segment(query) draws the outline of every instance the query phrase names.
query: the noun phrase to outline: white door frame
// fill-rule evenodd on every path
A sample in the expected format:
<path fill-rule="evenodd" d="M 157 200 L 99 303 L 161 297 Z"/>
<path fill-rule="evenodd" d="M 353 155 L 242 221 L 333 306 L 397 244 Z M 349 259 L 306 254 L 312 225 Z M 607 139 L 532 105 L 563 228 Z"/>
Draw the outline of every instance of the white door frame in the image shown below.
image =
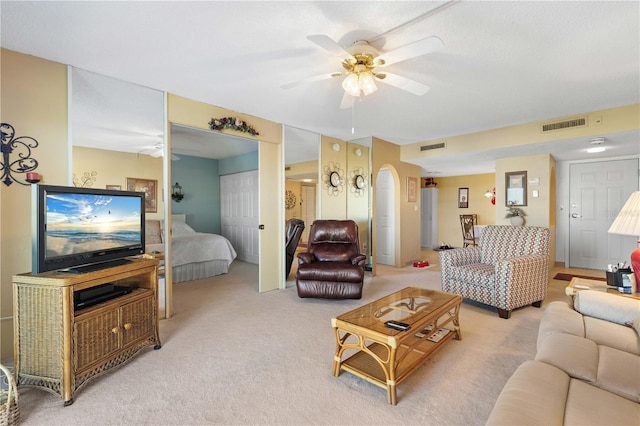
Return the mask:
<path fill-rule="evenodd" d="M 396 194 L 396 178 L 391 167 L 384 166 L 379 169 L 376 175 L 375 187 L 376 189 L 375 195 L 376 211 L 376 233 L 375 254 L 372 262 L 395 266 L 397 260 L 396 249 L 396 237 L 397 233 L 396 220 L 397 215 Z M 390 238 L 382 238 L 378 233 L 382 222 L 386 223 L 385 229 L 389 229 Z M 381 257 L 379 248 L 381 244 L 385 244 L 385 241 L 388 255 L 382 257 L 383 262 L 380 262 Z M 389 191 L 380 191 L 381 183 L 389 183 Z M 385 211 L 389 212 L 388 217 L 381 217 L 381 211 Z M 388 207 L 381 209 L 381 203 Z"/>

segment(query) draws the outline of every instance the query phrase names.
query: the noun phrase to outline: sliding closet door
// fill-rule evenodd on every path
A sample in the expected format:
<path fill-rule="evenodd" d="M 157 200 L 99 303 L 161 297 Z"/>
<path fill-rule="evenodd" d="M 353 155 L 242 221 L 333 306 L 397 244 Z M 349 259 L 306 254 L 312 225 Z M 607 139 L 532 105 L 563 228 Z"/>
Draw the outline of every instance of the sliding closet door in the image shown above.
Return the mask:
<path fill-rule="evenodd" d="M 222 235 L 230 241 L 237 253 L 237 259 L 255 264 L 259 264 L 259 231 L 258 226 L 259 222 L 259 194 L 258 171 L 253 171 L 220 176 L 221 206 L 221 227 Z"/>

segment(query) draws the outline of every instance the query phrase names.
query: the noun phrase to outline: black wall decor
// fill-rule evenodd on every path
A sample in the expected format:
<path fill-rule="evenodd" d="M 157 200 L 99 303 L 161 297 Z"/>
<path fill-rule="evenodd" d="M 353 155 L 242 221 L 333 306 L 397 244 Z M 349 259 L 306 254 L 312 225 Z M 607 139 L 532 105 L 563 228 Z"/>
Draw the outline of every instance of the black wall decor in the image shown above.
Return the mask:
<path fill-rule="evenodd" d="M 2 161 L 0 164 L 0 171 L 2 171 L 2 176 L 0 177 L 5 185 L 9 186 L 14 182 L 25 185 L 39 181 L 38 174 L 33 174 L 35 178 L 25 175 L 23 182 L 14 175 L 32 173 L 38 166 L 38 161 L 31 157 L 32 153 L 32 149 L 38 147 L 38 143 L 33 137 L 25 136 L 15 137 L 15 130 L 13 126 L 7 123 L 0 123 L 0 140 L 2 156 Z"/>

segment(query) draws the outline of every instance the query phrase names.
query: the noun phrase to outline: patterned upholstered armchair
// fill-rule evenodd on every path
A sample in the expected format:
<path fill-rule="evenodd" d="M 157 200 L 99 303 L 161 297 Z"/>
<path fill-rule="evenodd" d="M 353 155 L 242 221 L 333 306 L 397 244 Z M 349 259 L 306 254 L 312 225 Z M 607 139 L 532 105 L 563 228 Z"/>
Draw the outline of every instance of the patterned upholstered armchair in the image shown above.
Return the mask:
<path fill-rule="evenodd" d="M 544 227 L 506 226 L 493 226 L 486 226 L 480 236 L 479 246 L 439 251 L 443 291 L 460 294 L 465 298 L 496 307 L 501 318 L 508 319 L 513 309 L 530 304 L 536 307 L 540 307 L 547 294 L 549 275 L 549 264 L 550 230 Z"/>

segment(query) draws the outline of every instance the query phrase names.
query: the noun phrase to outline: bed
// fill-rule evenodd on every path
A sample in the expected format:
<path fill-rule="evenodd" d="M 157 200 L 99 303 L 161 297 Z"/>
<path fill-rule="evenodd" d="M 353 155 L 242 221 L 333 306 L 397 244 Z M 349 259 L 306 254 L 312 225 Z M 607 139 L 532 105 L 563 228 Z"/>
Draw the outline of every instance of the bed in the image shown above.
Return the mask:
<path fill-rule="evenodd" d="M 186 223 L 186 215 L 172 215 L 172 236 L 171 243 L 172 279 L 175 283 L 206 278 L 227 273 L 229 267 L 237 255 L 235 250 L 228 239 L 220 235 L 208 233 L 197 232 Z M 164 220 L 146 220 L 146 253 L 164 252 Z"/>

